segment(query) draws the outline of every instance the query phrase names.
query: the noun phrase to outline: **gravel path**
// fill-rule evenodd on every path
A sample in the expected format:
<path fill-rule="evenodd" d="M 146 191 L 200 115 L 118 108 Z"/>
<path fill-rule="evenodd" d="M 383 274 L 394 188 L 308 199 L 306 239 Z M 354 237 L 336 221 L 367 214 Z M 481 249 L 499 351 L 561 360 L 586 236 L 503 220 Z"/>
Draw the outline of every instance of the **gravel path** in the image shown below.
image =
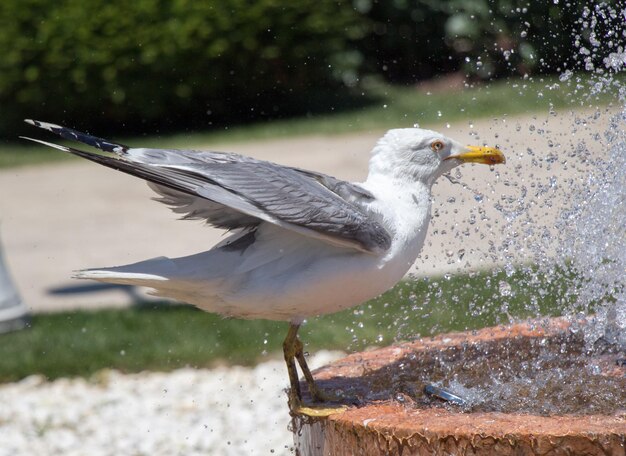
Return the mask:
<path fill-rule="evenodd" d="M 48 382 L 37 376 L 29 377 L 17 383 L 0 385 L 0 456 L 35 455 L 93 456 L 144 455 L 292 455 L 292 436 L 288 429 L 289 419 L 284 390 L 287 386 L 287 374 L 282 361 L 271 360 L 250 368 L 182 369 L 167 373 L 145 373 L 126 375 L 113 371 L 103 372 L 91 379 L 64 379 Z M 311 366 L 320 366 L 340 357 L 342 353 L 324 351 L 312 356 Z"/>

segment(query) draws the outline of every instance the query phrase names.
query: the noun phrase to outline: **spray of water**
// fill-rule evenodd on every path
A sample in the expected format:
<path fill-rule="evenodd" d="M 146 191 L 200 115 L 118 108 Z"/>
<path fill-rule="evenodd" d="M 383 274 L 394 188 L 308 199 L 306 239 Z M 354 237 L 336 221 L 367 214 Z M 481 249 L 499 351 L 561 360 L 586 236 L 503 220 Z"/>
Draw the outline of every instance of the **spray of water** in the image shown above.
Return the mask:
<path fill-rule="evenodd" d="M 551 347 L 548 342 L 523 355 L 512 349 L 505 365 L 485 373 L 490 354 L 460 363 L 458 358 L 445 359 L 445 354 L 436 359 L 436 369 L 426 365 L 421 371 L 429 374 L 420 381 L 436 381 L 463 394 L 477 409 L 539 413 L 615 413 L 626 401 L 625 378 L 612 383 L 600 373 L 605 368 L 585 356 L 612 354 L 606 365 L 613 365 L 619 351 L 626 351 L 626 131 L 626 88 L 622 74 L 626 66 L 626 9 L 614 3 L 591 2 L 583 8 L 575 30 L 559 32 L 571 35 L 572 57 L 564 68 L 559 68 L 560 77 L 535 93 L 523 83 L 514 83 L 521 96 L 535 96 L 545 100 L 555 93 L 564 93 L 573 103 L 572 111 L 554 109 L 527 122 L 515 121 L 513 126 L 506 116 L 493 121 L 492 137 L 481 138 L 476 130 L 471 133 L 475 140 L 493 144 L 494 138 L 507 153 L 507 167 L 493 170 L 487 179 L 475 178 L 473 173 L 456 171 L 442 185 L 455 185 L 459 195 L 433 207 L 433 217 L 426 251 L 430 247 L 447 258 L 448 270 L 440 279 L 415 278 L 415 284 L 428 284 L 426 293 L 406 292 L 407 306 L 399 312 L 392 323 L 400 340 L 417 336 L 404 323 L 426 316 L 432 322 L 441 306 L 465 306 L 466 321 L 504 323 L 544 315 L 562 315 L 573 321 L 574 338 Z M 480 278 L 484 286 L 480 295 L 460 282 L 454 294 L 443 294 L 441 283 L 455 280 L 454 272 Z M 511 139 L 517 135 L 529 138 L 523 149 Z M 435 323 L 420 335 L 440 332 Z M 566 128 L 556 129 L 555 122 L 566 122 Z M 569 3 L 560 7 L 580 7 Z M 446 241 L 437 240 L 444 232 Z M 607 107 L 606 98 L 613 98 Z"/>
<path fill-rule="evenodd" d="M 481 406 L 503 411 L 525 411 L 541 413 L 623 413 L 624 379 L 613 379 L 601 374 L 603 361 L 613 365 L 617 354 L 626 350 L 626 118 L 626 91 L 620 74 L 626 67 L 626 11 L 604 3 L 598 3 L 584 8 L 576 30 L 572 32 L 573 53 L 572 68 L 584 71 L 583 75 L 564 69 L 558 82 L 583 104 L 607 93 L 615 95 L 613 107 L 594 111 L 587 116 L 574 116 L 571 128 L 573 137 L 582 129 L 587 129 L 586 137 L 568 145 L 560 138 L 552 138 L 547 128 L 535 128 L 548 146 L 547 153 L 539 154 L 530 149 L 525 152 L 536 157 L 543 156 L 543 163 L 532 161 L 538 170 L 542 165 L 552 171 L 547 176 L 531 178 L 524 184 L 508 185 L 514 189 L 494 204 L 505 220 L 502 242 L 494 249 L 505 261 L 504 269 L 512 274 L 518 260 L 512 252 L 527 251 L 523 284 L 538 300 L 528 303 L 528 310 L 535 310 L 551 283 L 561 283 L 559 290 L 561 313 L 570 318 L 579 337 L 553 349 L 540 349 L 534 358 L 519 363 L 519 355 L 513 355 L 507 364 L 516 368 L 500 370 L 478 382 L 452 380 L 450 384 L 465 392 Z M 503 280 L 500 291 L 501 299 L 511 295 L 510 282 Z M 602 130 L 589 129 L 602 115 L 608 120 Z M 574 340 L 581 340 L 582 346 L 576 348 Z M 596 362 L 586 357 L 593 352 Z M 605 353 L 608 360 L 597 362 Z"/>
<path fill-rule="evenodd" d="M 521 289 L 528 298 L 524 305 L 524 316 L 539 316 L 542 312 L 542 304 L 549 296 L 557 301 L 550 312 L 577 318 L 593 314 L 591 322 L 585 327 L 585 338 L 590 347 L 600 341 L 626 349 L 626 202 L 626 89 L 622 73 L 626 67 L 626 9 L 598 1 L 583 8 L 575 30 L 563 32 L 571 34 L 572 56 L 565 68 L 560 68 L 559 82 L 546 85 L 539 93 L 523 95 L 542 97 L 551 92 L 564 92 L 580 109 L 566 113 L 550 109 L 546 118 L 525 125 L 517 124 L 514 131 L 534 139 L 524 151 L 514 146 L 509 148 L 509 162 L 506 170 L 495 170 L 486 190 L 480 191 L 461 174 L 448 178 L 474 194 L 475 201 L 469 215 L 445 229 L 455 230 L 457 226 L 477 226 L 482 236 L 491 237 L 488 246 L 474 255 L 474 263 L 469 269 L 480 269 L 481 262 L 501 265 L 491 275 L 497 286 L 492 296 L 481 296 L 482 309 L 477 301 L 470 311 L 479 316 L 498 308 L 501 324 L 516 319 L 508 313 Z M 556 120 L 569 123 L 569 135 L 553 133 Z M 608 107 L 596 108 L 599 98 L 608 96 L 614 98 Z M 494 128 L 507 128 L 507 116 L 494 122 Z M 462 232 L 471 245 L 472 233 Z M 458 220 L 456 208 L 448 213 Z M 485 210 L 484 204 L 490 205 L 496 212 Z M 507 138 L 500 138 L 506 150 Z M 467 272 L 467 268 L 458 267 L 459 272 Z"/>
<path fill-rule="evenodd" d="M 561 253 L 563 257 L 571 259 L 573 268 L 577 271 L 577 281 L 570 286 L 576 289 L 579 306 L 586 310 L 595 310 L 595 316 L 585 333 L 588 344 L 593 344 L 599 341 L 620 346 L 622 350 L 626 350 L 626 290 L 624 286 L 626 275 L 626 176 L 623 172 L 626 166 L 626 112 L 621 112 L 613 118 L 609 129 L 604 134 L 607 156 L 597 160 L 595 172 L 589 175 L 582 190 L 575 199 L 574 205 L 562 214 L 564 225 L 569 224 L 570 228 L 567 232 L 571 242 L 562 245 Z"/>
<path fill-rule="evenodd" d="M 585 338 L 589 347 L 601 342 L 626 350 L 626 296 L 624 286 L 626 275 L 626 176 L 623 172 L 626 164 L 626 89 L 619 74 L 626 68 L 626 10 L 602 2 L 585 7 L 579 21 L 580 28 L 572 33 L 574 49 L 573 61 L 590 75 L 586 85 L 576 83 L 575 89 L 579 96 L 591 99 L 603 93 L 615 94 L 615 112 L 611 116 L 605 131 L 593 132 L 591 140 L 602 145 L 598 154 L 591 155 L 584 141 L 577 144 L 575 158 L 580 162 L 587 164 L 588 173 L 571 185 L 569 203 L 561 208 L 557 225 L 563 234 L 557 249 L 557 256 L 562 265 L 568 262 L 574 272 L 568 283 L 569 291 L 576 296 L 575 307 L 569 309 L 571 315 L 576 310 L 594 314 L 591 324 L 585 328 Z M 571 72 L 566 71 L 560 75 L 562 80 L 571 81 Z"/>

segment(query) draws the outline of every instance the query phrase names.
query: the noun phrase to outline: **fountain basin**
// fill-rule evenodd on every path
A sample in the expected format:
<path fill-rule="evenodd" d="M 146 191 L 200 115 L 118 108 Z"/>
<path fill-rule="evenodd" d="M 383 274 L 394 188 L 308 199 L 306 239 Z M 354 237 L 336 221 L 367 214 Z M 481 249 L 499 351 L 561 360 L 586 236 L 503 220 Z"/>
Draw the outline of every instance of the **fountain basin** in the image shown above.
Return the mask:
<path fill-rule="evenodd" d="M 563 319 L 552 319 L 464 333 L 448 334 L 351 355 L 315 371 L 315 377 L 320 387 L 349 398 L 355 405 L 344 412 L 319 419 L 298 416 L 294 418 L 294 432 L 297 451 L 301 456 L 340 454 L 379 455 L 393 454 L 412 455 L 577 455 L 626 455 L 626 368 L 620 360 L 624 354 L 609 346 L 588 347 L 584 340 L 580 322 L 572 323 Z M 435 384 L 453 391 L 467 400 L 466 406 L 457 406 L 424 394 L 426 384 Z"/>

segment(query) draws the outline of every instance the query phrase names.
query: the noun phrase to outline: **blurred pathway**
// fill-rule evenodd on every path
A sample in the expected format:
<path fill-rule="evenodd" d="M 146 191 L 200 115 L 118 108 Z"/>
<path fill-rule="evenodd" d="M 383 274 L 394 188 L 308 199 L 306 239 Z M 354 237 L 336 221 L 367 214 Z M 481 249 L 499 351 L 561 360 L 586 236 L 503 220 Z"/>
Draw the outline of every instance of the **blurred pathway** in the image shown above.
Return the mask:
<path fill-rule="evenodd" d="M 4 243 L 8 265 L 25 302 L 34 311 L 127 305 L 135 299 L 136 291 L 69 279 L 73 270 L 90 267 L 119 265 L 158 256 L 180 256 L 207 249 L 221 238 L 223 232 L 202 226 L 201 222 L 179 221 L 164 205 L 148 200 L 153 194 L 141 180 L 86 162 L 67 163 L 0 170 L 0 236 Z M 459 272 L 486 268 L 503 261 L 503 250 L 499 246 L 501 230 L 516 230 L 515 222 L 508 223 L 493 205 L 501 200 L 512 201 L 533 184 L 564 187 L 561 196 L 567 200 L 566 180 L 586 175 L 586 164 L 551 160 L 554 154 L 562 158 L 583 141 L 591 154 L 602 152 L 603 140 L 592 135 L 606 131 L 609 117 L 606 109 L 595 115 L 593 111 L 573 112 L 563 111 L 556 114 L 481 120 L 473 124 L 429 125 L 424 127 L 435 129 L 464 143 L 498 145 L 506 153 L 508 164 L 493 171 L 476 165 L 462 167 L 460 180 L 468 189 L 441 178 L 434 190 L 433 219 L 425 248 L 415 267 L 418 274 L 428 275 Z M 370 150 L 384 131 L 372 131 L 349 135 L 301 137 L 224 145 L 207 143 L 206 148 L 236 152 L 289 165 L 317 170 L 348 180 L 365 179 Z M 538 227 L 537 236 L 545 236 L 553 227 L 560 203 L 557 197 L 547 206 L 537 200 L 523 219 L 536 221 Z M 518 261 L 530 260 L 525 252 L 509 252 Z"/>

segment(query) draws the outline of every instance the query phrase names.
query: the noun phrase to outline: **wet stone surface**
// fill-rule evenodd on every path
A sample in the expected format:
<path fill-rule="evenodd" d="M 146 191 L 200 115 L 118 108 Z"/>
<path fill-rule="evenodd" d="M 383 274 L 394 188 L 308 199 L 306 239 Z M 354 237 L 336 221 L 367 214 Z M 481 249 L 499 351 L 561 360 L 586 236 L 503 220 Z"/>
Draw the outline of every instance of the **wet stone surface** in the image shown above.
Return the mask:
<path fill-rule="evenodd" d="M 577 330 L 563 319 L 499 328 L 489 328 L 471 333 L 458 333 L 406 343 L 382 349 L 352 355 L 319 370 L 316 374 L 320 387 L 337 392 L 356 405 L 364 405 L 382 401 L 398 402 L 408 408 L 426 408 L 439 407 L 454 411 L 478 413 L 493 412 L 525 414 L 544 416 L 567 415 L 603 415 L 626 416 L 626 367 L 618 362 L 626 354 L 610 344 L 598 344 L 594 347 L 586 347 L 583 337 L 583 331 Z M 465 406 L 454 405 L 423 393 L 427 384 L 442 387 L 467 401 Z"/>

